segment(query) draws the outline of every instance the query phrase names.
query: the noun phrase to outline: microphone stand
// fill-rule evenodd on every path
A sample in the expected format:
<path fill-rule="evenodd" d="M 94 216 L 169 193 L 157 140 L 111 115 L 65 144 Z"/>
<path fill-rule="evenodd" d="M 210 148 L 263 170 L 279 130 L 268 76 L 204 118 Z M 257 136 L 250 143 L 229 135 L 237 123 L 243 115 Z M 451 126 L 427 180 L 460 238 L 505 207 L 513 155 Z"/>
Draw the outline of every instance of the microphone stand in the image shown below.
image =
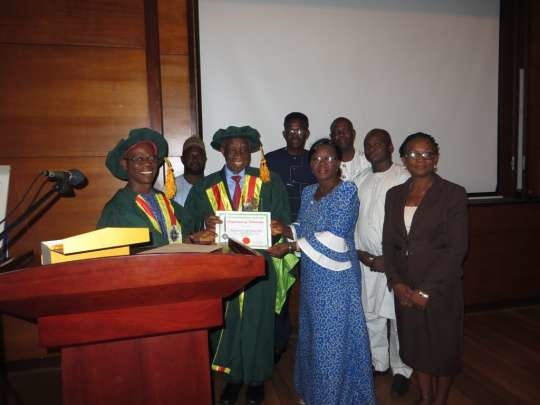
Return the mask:
<path fill-rule="evenodd" d="M 2 254 L 0 262 L 1 263 L 7 260 L 6 254 L 8 245 L 7 240 L 8 233 L 30 217 L 34 212 L 38 212 L 29 221 L 28 225 L 21 230 L 11 238 L 11 242 L 17 241 L 20 237 L 24 235 L 30 226 L 34 223 L 63 196 L 68 197 L 73 197 L 75 194 L 71 185 L 65 180 L 59 179 L 61 180 L 56 180 L 55 185 L 46 193 L 31 205 L 11 223 L 6 225 L 4 230 L 0 234 L 0 240 L 4 241 L 2 248 Z M 41 207 L 39 211 L 36 210 Z M 46 202 L 46 205 L 42 207 Z"/>
<path fill-rule="evenodd" d="M 6 221 L 5 228 L 0 234 L 0 239 L 3 243 L 0 249 L 0 273 L 12 270 L 21 266 L 28 264 L 33 257 L 33 251 L 27 252 L 16 258 L 7 258 L 8 238 L 8 233 L 15 228 L 34 213 L 37 212 L 29 221 L 28 225 L 19 231 L 16 235 L 11 238 L 11 242 L 18 240 L 28 229 L 35 222 L 62 197 L 71 197 L 75 196 L 73 186 L 68 183 L 67 179 L 56 179 L 52 188 L 30 206 L 9 225 Z M 3 333 L 3 323 L 0 313 L 0 405 L 7 404 L 9 400 L 8 396 L 10 391 L 16 403 L 23 404 L 17 393 L 13 389 L 8 379 L 5 363 Z"/>

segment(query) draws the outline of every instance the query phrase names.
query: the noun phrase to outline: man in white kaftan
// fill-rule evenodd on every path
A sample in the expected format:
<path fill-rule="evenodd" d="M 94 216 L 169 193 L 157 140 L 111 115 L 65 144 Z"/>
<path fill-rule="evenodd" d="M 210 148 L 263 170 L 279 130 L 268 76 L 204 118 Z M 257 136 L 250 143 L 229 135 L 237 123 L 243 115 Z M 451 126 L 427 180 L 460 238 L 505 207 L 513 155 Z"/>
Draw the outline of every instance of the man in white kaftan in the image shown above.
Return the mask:
<path fill-rule="evenodd" d="M 347 162 L 342 162 L 340 166 L 341 170 L 341 176 L 342 180 L 346 180 L 353 181 L 354 177 L 355 177 L 368 168 L 369 168 L 369 164 L 363 152 L 355 150 L 355 154 L 351 160 Z"/>
<path fill-rule="evenodd" d="M 341 179 L 351 181 L 364 170 L 370 166 L 370 165 L 363 152 L 355 149 L 354 145 L 356 132 L 351 121 L 345 117 L 337 117 L 332 123 L 330 129 L 330 137 L 334 143 L 338 146 L 342 153 L 342 159 L 340 167 L 341 173 Z"/>
<path fill-rule="evenodd" d="M 355 242 L 362 273 L 362 302 L 369 334 L 373 367 L 376 372 L 385 372 L 390 366 L 394 379 L 392 386 L 392 395 L 397 396 L 403 395 L 407 392 L 409 383 L 408 379 L 412 373 L 411 369 L 401 361 L 399 354 L 399 346 L 395 313 L 393 292 L 389 290 L 384 272 L 384 263 L 382 255 L 382 238 L 386 192 L 394 186 L 401 184 L 409 178 L 409 172 L 402 166 L 392 162 L 392 156 L 393 148 L 389 134 L 385 130 L 375 129 L 367 134 L 364 143 L 364 149 L 371 166 L 360 173 L 354 180 L 357 186 L 360 203 L 359 214 L 355 234 Z M 388 322 L 390 326 L 390 333 L 388 338 Z"/>

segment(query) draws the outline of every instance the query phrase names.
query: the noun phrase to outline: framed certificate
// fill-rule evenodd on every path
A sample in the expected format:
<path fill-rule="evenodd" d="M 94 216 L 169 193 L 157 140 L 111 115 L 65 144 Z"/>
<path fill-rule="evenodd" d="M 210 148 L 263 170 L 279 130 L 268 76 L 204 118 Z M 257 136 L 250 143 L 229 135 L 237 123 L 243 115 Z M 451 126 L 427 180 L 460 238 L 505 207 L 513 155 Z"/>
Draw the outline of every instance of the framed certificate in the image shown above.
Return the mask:
<path fill-rule="evenodd" d="M 271 230 L 270 226 L 271 218 L 270 212 L 234 211 L 216 211 L 216 215 L 221 219 L 222 223 L 217 225 L 216 230 L 216 243 L 227 243 L 229 238 L 235 239 L 253 249 L 268 249 L 271 245 Z"/>

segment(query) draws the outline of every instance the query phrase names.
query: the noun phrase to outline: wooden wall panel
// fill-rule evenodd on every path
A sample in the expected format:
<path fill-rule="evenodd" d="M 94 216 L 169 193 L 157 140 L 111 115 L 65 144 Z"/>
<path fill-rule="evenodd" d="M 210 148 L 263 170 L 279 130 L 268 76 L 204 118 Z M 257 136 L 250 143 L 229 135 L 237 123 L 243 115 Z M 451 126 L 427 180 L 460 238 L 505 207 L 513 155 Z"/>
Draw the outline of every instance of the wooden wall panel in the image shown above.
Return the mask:
<path fill-rule="evenodd" d="M 39 255 L 39 241 L 63 238 L 93 229 L 105 203 L 123 183 L 109 174 L 104 164 L 106 153 L 132 128 L 150 126 L 150 103 L 162 103 L 164 133 L 171 143 L 171 151 L 179 154 L 183 139 L 191 134 L 191 103 L 189 40 L 187 14 L 189 0 L 5 0 L 0 3 L 0 85 L 3 94 L 0 100 L 0 164 L 12 165 L 8 210 L 20 199 L 34 177 L 44 170 L 65 170 L 77 167 L 90 179 L 87 187 L 76 191 L 76 198 L 61 198 L 10 247 L 12 257 L 31 249 Z M 4 325 L 6 358 L 12 360 L 40 356 L 44 353 L 37 345 L 35 326 L 12 318 L 8 318 Z M 161 68 L 162 84 L 159 74 L 147 74 L 148 66 Z M 157 89 L 163 92 L 150 100 L 148 89 Z M 160 53 L 152 53 L 152 49 L 160 49 Z M 17 236 L 18 227 L 10 236 Z"/>
<path fill-rule="evenodd" d="M 145 58 L 144 50 L 129 48 L 0 45 L 0 86 L 4 95 L 0 99 L 0 118 L 3 134 L 0 140 L 0 156 L 103 156 L 110 150 L 112 141 L 126 134 L 130 128 L 145 126 L 149 122 L 148 111 Z"/>
<path fill-rule="evenodd" d="M 537 259 L 538 243 L 538 236 L 540 232 L 540 203 L 502 204 L 471 206 L 469 210 L 470 216 L 470 245 L 468 258 L 465 262 L 464 277 L 464 284 L 465 304 L 470 305 L 495 303 L 503 301 L 514 301 L 540 297 L 540 264 Z"/>
<path fill-rule="evenodd" d="M 161 55 L 161 62 L 162 93 L 163 105 L 163 124 L 164 132 L 169 144 L 169 155 L 179 157 L 181 154 L 182 146 L 185 139 L 191 135 L 190 94 L 188 57 L 180 55 Z"/>
<path fill-rule="evenodd" d="M 497 192 L 503 195 L 514 195 L 517 183 L 515 165 L 510 164 L 516 155 L 518 120 L 518 107 L 519 67 L 521 62 L 520 55 L 520 37 L 521 29 L 519 21 L 520 17 L 520 4 L 512 0 L 501 0 L 500 38 L 499 43 L 499 111 L 498 134 L 498 177 Z"/>
<path fill-rule="evenodd" d="M 187 21 L 187 1 L 169 0 L 158 0 L 159 31 L 160 41 L 160 50 L 161 54 L 171 54 L 188 55 L 188 25 L 180 22 Z"/>
<path fill-rule="evenodd" d="M 510 196 L 517 193 L 525 197 L 540 197 L 540 121 L 538 112 L 540 105 L 540 2 L 533 0 L 501 0 L 499 71 L 499 173 L 498 192 Z M 523 114 L 524 142 L 523 153 L 524 157 L 523 184 L 518 190 L 517 180 L 519 173 L 511 162 L 521 152 L 518 148 L 518 129 L 520 125 L 520 92 L 519 85 L 521 69 L 524 69 L 524 99 Z"/>
<path fill-rule="evenodd" d="M 529 94 L 527 98 L 527 114 L 525 135 L 524 154 L 526 161 L 525 166 L 524 183 L 523 188 L 526 194 L 530 196 L 540 197 L 540 99 L 540 65 L 530 66 L 528 70 L 528 88 Z M 540 46 L 540 37 L 537 44 Z"/>
<path fill-rule="evenodd" d="M 540 110 L 540 5 L 538 1 L 530 1 L 528 11 L 529 24 L 528 37 L 528 47 L 527 52 L 528 58 L 526 66 L 526 92 L 525 129 L 525 149 L 524 153 L 526 158 L 524 190 L 529 195 L 540 196 L 540 114 L 538 113 Z"/>
<path fill-rule="evenodd" d="M 144 26 L 143 0 L 2 0 L 0 16 L 0 42 L 24 44 L 59 44 L 82 45 L 99 45 L 143 48 L 145 43 Z"/>
<path fill-rule="evenodd" d="M 163 132 L 169 142 L 169 153 L 176 175 L 183 173 L 183 166 L 179 158 L 185 139 L 194 133 L 193 128 L 197 127 L 196 123 L 193 123 L 191 110 L 192 106 L 190 80 L 190 61 L 188 39 L 188 24 L 179 24 L 178 21 L 187 21 L 188 1 L 181 2 L 173 0 L 159 0 L 158 7 L 160 45 L 163 122 Z"/>

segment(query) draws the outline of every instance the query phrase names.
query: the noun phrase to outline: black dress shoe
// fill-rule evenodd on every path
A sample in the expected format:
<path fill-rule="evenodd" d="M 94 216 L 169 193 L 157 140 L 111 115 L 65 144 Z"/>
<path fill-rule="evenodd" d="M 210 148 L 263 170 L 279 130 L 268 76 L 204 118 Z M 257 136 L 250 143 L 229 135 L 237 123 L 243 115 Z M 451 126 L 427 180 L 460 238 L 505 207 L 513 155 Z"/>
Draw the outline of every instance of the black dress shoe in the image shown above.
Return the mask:
<path fill-rule="evenodd" d="M 409 388 L 409 384 L 410 380 L 404 376 L 400 374 L 395 374 L 393 378 L 392 384 L 391 387 L 391 393 L 392 397 L 401 397 L 408 393 Z"/>
<path fill-rule="evenodd" d="M 389 369 L 387 369 L 384 371 L 380 371 L 373 368 L 372 371 L 373 369 L 373 374 L 374 378 L 376 376 L 387 374 L 387 373 Z"/>
<path fill-rule="evenodd" d="M 249 405 L 260 405 L 264 400 L 264 384 L 259 384 L 261 385 L 249 385 L 247 389 L 246 397 L 247 403 Z"/>
<path fill-rule="evenodd" d="M 233 405 L 237 400 L 243 384 L 235 383 L 227 383 L 220 397 L 220 405 Z"/>

